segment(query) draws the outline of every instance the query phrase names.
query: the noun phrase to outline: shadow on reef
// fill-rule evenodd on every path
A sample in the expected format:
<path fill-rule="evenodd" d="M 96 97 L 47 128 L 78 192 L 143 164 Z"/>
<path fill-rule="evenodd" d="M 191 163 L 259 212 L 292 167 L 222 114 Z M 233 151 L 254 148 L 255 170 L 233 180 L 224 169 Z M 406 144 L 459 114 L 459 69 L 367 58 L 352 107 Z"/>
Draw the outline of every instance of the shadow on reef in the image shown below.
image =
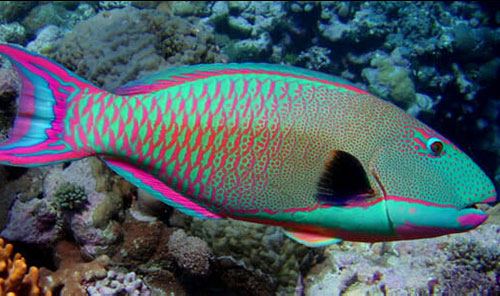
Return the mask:
<path fill-rule="evenodd" d="M 204 278 L 190 277 L 183 276 L 181 271 L 176 273 L 179 278 L 182 285 L 185 289 L 187 295 L 196 296 L 194 295 L 207 296 L 225 295 L 232 296 L 258 296 L 273 295 L 278 287 L 278 283 L 271 280 L 263 274 L 255 274 L 244 268 L 236 265 L 231 260 L 219 259 L 213 265 L 211 274 Z"/>

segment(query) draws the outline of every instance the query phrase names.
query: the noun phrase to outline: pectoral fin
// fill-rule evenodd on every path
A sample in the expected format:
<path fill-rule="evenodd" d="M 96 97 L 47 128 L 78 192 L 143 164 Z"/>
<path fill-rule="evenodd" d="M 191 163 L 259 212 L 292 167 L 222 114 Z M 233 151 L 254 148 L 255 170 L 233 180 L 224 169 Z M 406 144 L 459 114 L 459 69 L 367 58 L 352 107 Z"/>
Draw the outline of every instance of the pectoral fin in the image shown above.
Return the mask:
<path fill-rule="evenodd" d="M 326 162 L 323 173 L 320 178 L 317 189 L 317 197 L 320 201 L 330 203 L 336 205 L 345 205 L 354 202 L 359 202 L 363 200 L 374 196 L 374 191 L 371 186 L 365 170 L 359 160 L 354 156 L 347 152 L 339 150 L 333 150 Z"/>
<path fill-rule="evenodd" d="M 334 238 L 315 233 L 306 232 L 289 229 L 284 230 L 285 235 L 295 241 L 305 245 L 309 247 L 321 247 L 336 243 L 342 242 L 342 239 L 338 238 Z"/>

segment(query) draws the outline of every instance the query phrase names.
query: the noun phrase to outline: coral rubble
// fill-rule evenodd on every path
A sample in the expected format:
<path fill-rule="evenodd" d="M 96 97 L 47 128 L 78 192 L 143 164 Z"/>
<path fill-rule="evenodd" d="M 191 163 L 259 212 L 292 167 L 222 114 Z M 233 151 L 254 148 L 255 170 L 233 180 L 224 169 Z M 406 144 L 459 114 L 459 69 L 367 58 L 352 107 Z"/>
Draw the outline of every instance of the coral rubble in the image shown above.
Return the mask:
<path fill-rule="evenodd" d="M 305 295 L 326 295 L 339 294 L 348 295 L 397 293 L 401 294 L 436 295 L 461 295 L 478 293 L 485 295 L 495 295 L 500 293 L 500 275 L 498 263 L 500 256 L 498 248 L 498 236 L 500 232 L 500 226 L 496 224 L 487 224 L 482 226 L 477 230 L 462 234 L 456 234 L 432 239 L 373 244 L 359 243 L 345 243 L 329 247 L 326 254 L 327 258 L 324 263 L 315 267 L 312 272 L 304 279 Z"/>
<path fill-rule="evenodd" d="M 61 241 L 56 245 L 54 254 L 57 270 L 53 272 L 45 268 L 41 268 L 40 273 L 40 285 L 43 286 L 44 291 L 54 292 L 59 289 L 62 296 L 79 295 L 87 295 L 84 282 L 89 282 L 106 277 L 107 273 L 106 267 L 109 263 L 109 256 L 103 255 L 90 262 L 83 262 L 78 246 L 66 241 Z"/>

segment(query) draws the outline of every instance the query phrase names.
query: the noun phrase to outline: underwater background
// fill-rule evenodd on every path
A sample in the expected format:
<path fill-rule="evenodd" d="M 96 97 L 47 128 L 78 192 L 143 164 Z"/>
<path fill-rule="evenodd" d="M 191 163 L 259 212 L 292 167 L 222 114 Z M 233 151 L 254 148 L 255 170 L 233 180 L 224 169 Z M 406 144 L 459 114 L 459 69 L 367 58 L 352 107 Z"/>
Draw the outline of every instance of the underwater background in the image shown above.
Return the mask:
<path fill-rule="evenodd" d="M 178 1 L 170 2 L 136 1 L 64 2 L 0 1 L 0 42 L 14 43 L 53 59 L 96 85 L 108 90 L 156 71 L 189 64 L 241 62 L 260 62 L 298 66 L 343 77 L 383 99 L 391 101 L 448 137 L 476 161 L 498 186 L 500 179 L 500 92 L 500 2 L 322 2 Z M 58 295 L 387 295 L 500 295 L 500 206 L 491 205 L 489 221 L 473 231 L 431 239 L 370 244 L 346 242 L 324 248 L 308 248 L 287 239 L 279 228 L 234 221 L 208 221 L 188 217 L 153 199 L 116 175 L 97 159 L 92 158 L 55 166 L 27 169 L 0 166 L 0 235 L 25 257 L 28 265 L 40 267 L 39 286 Z M 0 139 L 5 139 L 14 117 L 20 80 L 0 59 Z M 0 241 L 0 262 L 13 252 Z M 1 269 L 0 277 L 9 276 Z"/>

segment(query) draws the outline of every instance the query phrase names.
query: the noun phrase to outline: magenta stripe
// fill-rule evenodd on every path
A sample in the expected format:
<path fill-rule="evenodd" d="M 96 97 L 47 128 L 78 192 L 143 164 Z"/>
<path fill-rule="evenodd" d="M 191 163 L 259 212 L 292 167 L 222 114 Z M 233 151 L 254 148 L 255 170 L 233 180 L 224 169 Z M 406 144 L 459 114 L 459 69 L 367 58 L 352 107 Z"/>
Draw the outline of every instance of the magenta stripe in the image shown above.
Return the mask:
<path fill-rule="evenodd" d="M 436 207 L 445 208 L 461 209 L 457 207 L 452 205 L 443 205 L 426 201 L 419 199 L 415 199 L 389 195 L 390 196 L 386 196 L 386 200 L 391 200 L 399 202 L 405 202 L 419 204 L 426 206 Z"/>
<path fill-rule="evenodd" d="M 76 159 L 91 155 L 89 154 L 83 154 L 80 152 L 71 151 L 67 152 L 55 154 L 48 154 L 32 156 L 23 155 L 21 156 L 17 156 L 9 153 L 9 161 L 18 165 L 31 165 L 39 163 L 43 163 L 56 162 L 66 159 Z M 55 150 L 56 147 L 52 146 L 48 147 L 49 146 L 42 146 L 47 150 Z M 41 146 L 36 146 L 39 147 Z"/>
<path fill-rule="evenodd" d="M 495 202 L 496 200 L 496 196 L 492 196 L 483 201 L 484 203 L 488 203 Z"/>
<path fill-rule="evenodd" d="M 105 149 L 105 145 L 103 144 L 101 135 L 100 135 L 97 127 L 94 127 L 93 130 L 95 145 L 95 149 L 97 150 L 98 148 Z"/>
<path fill-rule="evenodd" d="M 117 105 L 114 105 L 113 108 L 114 109 L 113 116 L 111 120 L 111 123 L 113 123 L 117 122 L 118 116 L 120 115 L 120 111 Z M 121 119 L 120 122 L 122 122 Z"/>
<path fill-rule="evenodd" d="M 242 92 L 239 98 L 240 100 L 244 100 L 244 99 L 246 96 L 248 92 L 249 82 L 247 79 L 243 79 L 243 85 Z"/>
<path fill-rule="evenodd" d="M 229 99 L 233 97 L 235 89 L 235 84 L 234 80 L 230 80 L 230 86 L 227 98 Z M 218 113 L 220 109 L 218 108 L 216 112 L 217 113 Z M 223 101 L 222 98 L 221 101 Z"/>
<path fill-rule="evenodd" d="M 425 137 L 423 138 L 429 139 L 433 137 L 440 139 L 443 142 L 447 144 L 451 144 L 451 142 L 442 137 L 438 134 L 437 133 L 426 128 L 418 128 L 414 126 L 406 126 L 403 128 L 408 129 L 413 129 L 417 131 Z"/>
<path fill-rule="evenodd" d="M 77 131 L 78 129 L 78 133 L 79 139 L 84 147 L 81 148 L 88 149 L 87 144 L 86 133 L 85 133 L 82 125 L 79 125 Z"/>
<path fill-rule="evenodd" d="M 197 79 L 202 79 L 206 77 L 206 75 L 193 73 L 188 73 L 190 74 L 184 74 L 185 76 Z M 198 72 L 197 70 L 196 72 Z"/>
<path fill-rule="evenodd" d="M 152 188 L 156 192 L 160 194 L 164 197 L 172 201 L 205 217 L 218 219 L 222 217 L 209 211 L 166 186 L 165 184 L 148 174 L 132 166 L 122 162 L 108 159 L 107 162 L 113 165 L 133 174 L 133 176 L 142 181 L 146 185 Z"/>
<path fill-rule="evenodd" d="M 110 127 L 109 117 L 105 117 L 104 122 L 104 124 L 102 134 L 105 135 L 108 131 Z"/>
<path fill-rule="evenodd" d="M 11 143 L 19 141 L 22 138 L 29 132 L 32 122 L 31 118 L 35 112 L 34 97 L 34 87 L 31 81 L 23 75 L 21 71 L 14 63 L 13 65 L 22 81 L 22 92 L 24 95 L 20 97 L 19 107 L 18 112 L 18 116 L 15 121 L 13 130 L 9 136 L 9 139 L 2 145 L 7 145 Z"/>
<path fill-rule="evenodd" d="M 465 215 L 458 218 L 458 222 L 463 226 L 467 227 L 468 226 L 477 226 L 481 224 L 487 219 L 489 215 L 487 214 L 483 214 L 471 213 L 466 215 Z"/>
<path fill-rule="evenodd" d="M 215 101 L 218 98 L 221 90 L 221 82 L 219 81 L 217 81 L 216 86 L 216 90 L 214 95 L 213 98 Z"/>
<path fill-rule="evenodd" d="M 426 146 L 425 143 L 424 143 L 418 138 L 414 138 L 413 140 L 424 150 L 426 150 Z"/>

